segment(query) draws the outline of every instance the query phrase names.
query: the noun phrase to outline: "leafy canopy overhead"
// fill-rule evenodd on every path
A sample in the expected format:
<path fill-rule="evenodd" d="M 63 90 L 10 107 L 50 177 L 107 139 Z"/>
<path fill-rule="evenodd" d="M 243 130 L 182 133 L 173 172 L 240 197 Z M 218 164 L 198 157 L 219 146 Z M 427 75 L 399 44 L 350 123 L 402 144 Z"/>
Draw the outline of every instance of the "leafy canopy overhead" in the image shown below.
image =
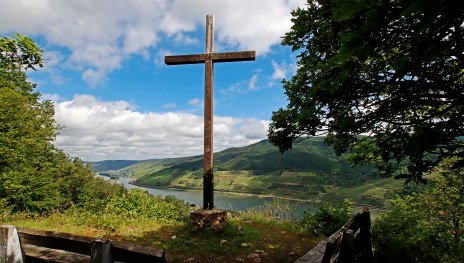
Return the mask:
<path fill-rule="evenodd" d="M 351 150 L 351 159 L 355 164 L 366 161 L 375 163 L 389 173 L 395 173 L 399 177 L 419 180 L 424 172 L 431 171 L 441 160 L 454 156 L 463 159 L 464 113 L 464 48 L 464 6 L 461 1 L 413 0 L 327 0 L 313 1 L 309 0 L 306 8 L 292 11 L 293 28 L 283 37 L 283 43 L 300 52 L 297 72 L 291 79 L 282 81 L 289 101 L 287 107 L 274 112 L 268 135 L 271 142 L 283 152 L 291 148 L 294 140 L 326 133 L 328 142 L 333 144 L 337 155 Z M 455 163 L 463 167 L 463 161 Z M 405 164 L 408 170 L 401 169 Z"/>

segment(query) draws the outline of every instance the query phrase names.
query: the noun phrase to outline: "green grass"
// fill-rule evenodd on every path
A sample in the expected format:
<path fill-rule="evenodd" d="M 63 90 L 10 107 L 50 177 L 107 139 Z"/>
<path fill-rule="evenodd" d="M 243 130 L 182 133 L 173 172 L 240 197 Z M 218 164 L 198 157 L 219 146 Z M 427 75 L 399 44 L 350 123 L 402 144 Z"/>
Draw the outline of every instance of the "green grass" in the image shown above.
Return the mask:
<path fill-rule="evenodd" d="M 186 220 L 171 222 L 140 218 L 134 219 L 128 219 L 104 215 L 97 218 L 93 218 L 75 211 L 70 211 L 38 217 L 23 215 L 11 216 L 7 219 L 0 219 L 0 223 L 12 224 L 23 227 L 70 233 L 98 238 L 108 238 L 158 248 L 165 250 L 168 262 L 183 262 L 189 258 L 195 258 L 194 262 L 238 262 L 247 261 L 246 257 L 252 253 L 258 253 L 264 262 L 293 262 L 312 248 L 319 240 L 302 232 L 296 223 L 285 221 L 279 221 L 268 212 L 255 210 L 229 215 L 227 225 L 223 231 L 216 233 L 196 231 L 191 228 Z"/>
<path fill-rule="evenodd" d="M 385 201 L 385 195 L 387 192 L 396 190 L 401 188 L 404 184 L 404 180 L 400 180 L 392 178 L 379 178 L 375 179 L 370 179 L 358 186 L 351 187 L 338 189 L 334 189 L 330 190 L 324 201 L 330 202 L 334 202 L 348 198 L 356 202 L 362 203 L 367 197 L 381 200 Z"/>

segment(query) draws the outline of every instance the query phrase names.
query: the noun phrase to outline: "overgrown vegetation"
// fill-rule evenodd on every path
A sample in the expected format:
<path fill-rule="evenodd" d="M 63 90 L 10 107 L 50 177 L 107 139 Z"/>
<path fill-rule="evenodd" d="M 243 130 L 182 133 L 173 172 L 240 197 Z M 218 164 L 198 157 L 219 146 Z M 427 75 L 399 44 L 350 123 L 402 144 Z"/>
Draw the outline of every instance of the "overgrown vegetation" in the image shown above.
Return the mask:
<path fill-rule="evenodd" d="M 352 210 L 352 204 L 349 200 L 345 200 L 337 205 L 319 205 L 315 213 L 307 212 L 305 213 L 301 223 L 303 230 L 308 232 L 316 236 L 323 236 L 327 237 L 342 227 L 353 215 Z"/>
<path fill-rule="evenodd" d="M 34 216 L 30 214 L 18 214 L 0 219 L 0 222 L 13 223 L 19 226 L 72 233 L 95 237 L 102 237 L 126 241 L 148 246 L 152 246 L 166 250 L 168 262 L 183 262 L 188 259 L 192 262 L 240 262 L 247 261 L 250 254 L 261 258 L 263 262 L 292 262 L 304 254 L 319 241 L 320 237 L 314 237 L 306 232 L 290 219 L 293 213 L 293 208 L 288 201 L 276 201 L 265 205 L 259 208 L 241 212 L 230 213 L 226 228 L 218 233 L 203 232 L 192 229 L 185 217 L 178 209 L 172 209 L 171 203 L 180 201 L 172 197 L 167 197 L 167 206 L 157 208 L 162 210 L 167 207 L 169 213 L 161 215 L 150 212 L 152 201 L 144 202 L 147 197 L 143 191 L 129 191 L 128 200 L 121 200 L 121 196 L 116 196 L 99 212 L 78 208 L 74 208 L 42 216 Z M 189 210 L 179 209 L 184 212 Z"/>
<path fill-rule="evenodd" d="M 373 231 L 374 245 L 377 249 L 375 254 L 378 262 L 464 262 L 464 173 L 462 169 L 443 172 L 433 179 L 433 187 L 428 187 L 422 192 L 400 197 L 393 201 L 393 208 L 378 220 L 374 221 Z M 446 162 L 445 167 L 450 167 L 452 163 Z"/>
<path fill-rule="evenodd" d="M 176 221 L 181 217 L 185 217 L 188 210 L 187 206 L 175 198 L 154 197 L 140 190 L 132 190 L 128 191 L 121 186 L 94 177 L 93 171 L 77 158 L 70 158 L 62 151 L 54 147 L 52 142 L 61 128 L 54 121 L 54 106 L 49 100 L 41 101 L 39 92 L 35 91 L 36 85 L 28 81 L 24 69 L 34 69 L 42 66 L 42 52 L 30 38 L 18 35 L 14 38 L 0 37 L 0 215 L 3 219 L 23 213 L 36 216 L 54 213 L 70 213 L 83 219 L 83 223 L 106 221 L 96 219 L 108 217 L 121 221 L 125 219 L 144 218 L 160 220 Z M 113 227 L 118 224 L 108 223 Z"/>
<path fill-rule="evenodd" d="M 458 1 L 410 0 L 382 0 L 376 1 L 354 0 L 308 0 L 306 6 L 293 11 L 292 29 L 283 37 L 282 43 L 299 52 L 297 73 L 290 79 L 283 82 L 288 101 L 287 107 L 274 111 L 268 135 L 271 142 L 283 152 L 291 148 L 295 139 L 310 137 L 322 133 L 328 134 L 326 142 L 333 144 L 336 154 L 352 151 L 354 163 L 372 162 L 385 172 L 403 178 L 421 180 L 423 174 L 433 170 L 441 161 L 451 157 L 464 158 L 463 143 L 464 129 L 463 124 L 464 109 L 462 102 L 464 97 L 463 58 L 464 6 Z M 458 167 L 464 167 L 464 161 L 454 163 Z"/>

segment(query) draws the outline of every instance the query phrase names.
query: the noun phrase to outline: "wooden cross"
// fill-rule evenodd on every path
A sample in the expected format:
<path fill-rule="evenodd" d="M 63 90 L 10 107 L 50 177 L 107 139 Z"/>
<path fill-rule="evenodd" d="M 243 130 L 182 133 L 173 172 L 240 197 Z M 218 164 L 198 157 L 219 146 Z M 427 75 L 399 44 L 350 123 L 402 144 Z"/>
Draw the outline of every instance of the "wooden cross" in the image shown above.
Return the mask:
<path fill-rule="evenodd" d="M 213 209 L 214 205 L 213 200 L 213 64 L 217 62 L 252 61 L 250 60 L 255 60 L 255 51 L 242 51 L 236 52 L 214 53 L 213 42 L 214 44 L 214 35 L 213 31 L 214 23 L 214 15 L 206 15 L 206 49 L 204 54 L 181 55 L 173 56 L 165 56 L 165 63 L 168 65 L 191 64 L 205 63 L 205 82 L 204 111 L 204 165 L 203 188 L 203 209 Z"/>

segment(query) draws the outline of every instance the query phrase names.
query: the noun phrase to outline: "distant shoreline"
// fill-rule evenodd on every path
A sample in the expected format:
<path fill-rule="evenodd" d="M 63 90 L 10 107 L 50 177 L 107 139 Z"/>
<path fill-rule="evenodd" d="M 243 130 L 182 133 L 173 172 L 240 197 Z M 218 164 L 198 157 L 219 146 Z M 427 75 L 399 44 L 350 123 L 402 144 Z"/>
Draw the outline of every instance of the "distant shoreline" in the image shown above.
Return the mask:
<path fill-rule="evenodd" d="M 213 191 L 218 192 L 230 195 L 245 196 L 255 197 L 262 198 L 268 198 L 279 199 L 289 201 L 293 201 L 303 203 L 318 203 L 317 201 L 306 199 L 302 199 L 287 197 L 276 196 L 272 195 L 260 194 L 247 193 L 239 192 L 223 191 L 219 190 L 215 190 Z M 134 180 L 127 182 L 130 184 L 136 186 L 149 188 L 154 189 L 164 189 L 182 191 L 203 191 L 200 189 L 181 188 L 171 187 L 159 187 L 148 185 L 139 184 L 135 183 L 135 180 Z"/>

